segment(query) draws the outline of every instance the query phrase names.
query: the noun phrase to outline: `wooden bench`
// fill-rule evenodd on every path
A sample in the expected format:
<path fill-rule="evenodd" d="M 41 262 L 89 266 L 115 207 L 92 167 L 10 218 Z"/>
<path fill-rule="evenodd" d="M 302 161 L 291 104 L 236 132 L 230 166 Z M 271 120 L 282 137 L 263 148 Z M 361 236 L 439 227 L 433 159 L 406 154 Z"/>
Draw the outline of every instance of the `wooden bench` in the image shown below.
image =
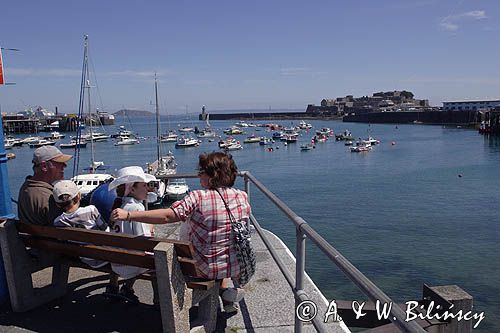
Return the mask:
<path fill-rule="evenodd" d="M 142 274 L 139 278 L 156 281 L 157 285 L 163 332 L 211 332 L 215 330 L 217 313 L 219 286 L 217 281 L 200 279 L 193 257 L 193 248 L 191 243 L 168 239 L 135 236 L 74 228 L 59 228 L 33 225 L 14 220 L 0 222 L 0 241 L 12 309 L 16 312 L 24 312 L 67 294 L 69 267 L 78 267 L 105 272 L 111 272 L 110 265 L 97 269 L 92 268 L 81 262 L 80 257 L 92 258 L 114 263 L 130 265 L 154 270 L 154 274 Z M 41 288 L 33 288 L 32 274 L 48 267 L 52 267 L 52 284 Z M 194 304 L 199 304 L 197 320 L 190 325 L 189 310 Z"/>

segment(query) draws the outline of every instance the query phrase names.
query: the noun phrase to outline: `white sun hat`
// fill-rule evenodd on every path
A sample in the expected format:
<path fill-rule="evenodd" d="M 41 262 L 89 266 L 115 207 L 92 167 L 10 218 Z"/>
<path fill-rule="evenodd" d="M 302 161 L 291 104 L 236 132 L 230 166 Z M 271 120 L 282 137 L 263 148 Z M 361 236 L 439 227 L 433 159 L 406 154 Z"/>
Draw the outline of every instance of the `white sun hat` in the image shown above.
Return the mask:
<path fill-rule="evenodd" d="M 159 181 L 155 176 L 145 173 L 141 166 L 131 166 L 125 167 L 117 171 L 117 177 L 109 184 L 108 189 L 110 191 L 115 188 L 122 184 L 132 183 L 139 182 L 143 182 L 148 183 L 152 181 Z"/>

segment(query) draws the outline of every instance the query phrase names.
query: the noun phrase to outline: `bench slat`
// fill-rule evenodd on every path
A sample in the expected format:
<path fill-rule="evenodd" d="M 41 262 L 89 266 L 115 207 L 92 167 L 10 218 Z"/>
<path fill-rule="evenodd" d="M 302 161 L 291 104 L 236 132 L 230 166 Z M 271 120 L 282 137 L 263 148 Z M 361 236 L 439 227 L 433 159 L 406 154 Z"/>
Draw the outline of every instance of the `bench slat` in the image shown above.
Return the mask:
<path fill-rule="evenodd" d="M 96 245 L 112 246 L 127 249 L 152 252 L 154 248 L 158 243 L 163 242 L 174 244 L 178 256 L 188 258 L 193 258 L 194 250 L 192 244 L 188 242 L 170 239 L 158 238 L 131 235 L 119 233 L 112 233 L 101 231 L 69 227 L 59 228 L 29 224 L 17 221 L 16 226 L 18 231 L 36 236 L 52 238 L 63 240 L 79 241 Z"/>
<path fill-rule="evenodd" d="M 45 239 L 25 238 L 23 240 L 26 246 L 34 248 L 41 249 L 57 253 L 65 256 L 74 257 L 85 257 L 116 263 L 150 269 L 155 269 L 154 258 L 152 255 L 139 251 L 134 252 L 124 249 L 99 246 L 75 243 L 64 243 Z"/>

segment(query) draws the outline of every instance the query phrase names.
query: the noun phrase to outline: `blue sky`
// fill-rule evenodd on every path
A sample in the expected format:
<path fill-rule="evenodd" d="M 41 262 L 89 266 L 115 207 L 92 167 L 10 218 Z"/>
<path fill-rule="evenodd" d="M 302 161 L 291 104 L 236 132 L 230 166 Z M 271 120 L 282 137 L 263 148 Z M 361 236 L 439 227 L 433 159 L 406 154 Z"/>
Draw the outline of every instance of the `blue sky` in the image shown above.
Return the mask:
<path fill-rule="evenodd" d="M 124 107 L 136 109 L 153 110 L 150 101 L 154 100 L 153 73 L 158 72 L 162 113 L 174 114 L 199 111 L 204 103 L 209 110 L 233 109 L 304 108 L 310 103 L 320 104 L 321 99 L 351 94 L 358 96 L 389 90 L 411 90 L 419 98 L 428 98 L 433 106 L 447 100 L 478 99 L 500 99 L 500 0 L 435 0 L 239 1 L 73 1 L 69 0 L 39 1 L 2 0 L 0 26 L 0 47 L 19 48 L 20 52 L 3 51 L 5 79 L 17 85 L 0 87 L 0 103 L 3 112 L 22 111 L 27 107 L 40 105 L 53 110 L 56 105 L 61 112 L 74 112 L 78 105 L 84 34 L 89 34 L 91 58 L 98 86 L 91 94 L 102 97 L 94 103 L 100 108 L 113 112 Z"/>

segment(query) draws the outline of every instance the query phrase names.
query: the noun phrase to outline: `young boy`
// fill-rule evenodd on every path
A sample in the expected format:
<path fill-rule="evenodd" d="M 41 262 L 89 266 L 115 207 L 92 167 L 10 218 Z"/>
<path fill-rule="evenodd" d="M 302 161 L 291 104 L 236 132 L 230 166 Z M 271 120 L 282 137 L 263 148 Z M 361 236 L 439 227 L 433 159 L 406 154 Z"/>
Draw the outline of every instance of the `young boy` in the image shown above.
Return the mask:
<path fill-rule="evenodd" d="M 53 220 L 54 227 L 74 227 L 95 230 L 110 231 L 107 224 L 103 221 L 99 212 L 95 206 L 91 205 L 84 207 L 80 207 L 80 203 L 81 195 L 76 184 L 69 180 L 61 180 L 53 183 L 53 196 L 57 206 L 63 210 L 63 213 Z M 80 258 L 83 262 L 94 268 L 98 268 L 107 264 L 107 262 L 89 258 Z"/>

